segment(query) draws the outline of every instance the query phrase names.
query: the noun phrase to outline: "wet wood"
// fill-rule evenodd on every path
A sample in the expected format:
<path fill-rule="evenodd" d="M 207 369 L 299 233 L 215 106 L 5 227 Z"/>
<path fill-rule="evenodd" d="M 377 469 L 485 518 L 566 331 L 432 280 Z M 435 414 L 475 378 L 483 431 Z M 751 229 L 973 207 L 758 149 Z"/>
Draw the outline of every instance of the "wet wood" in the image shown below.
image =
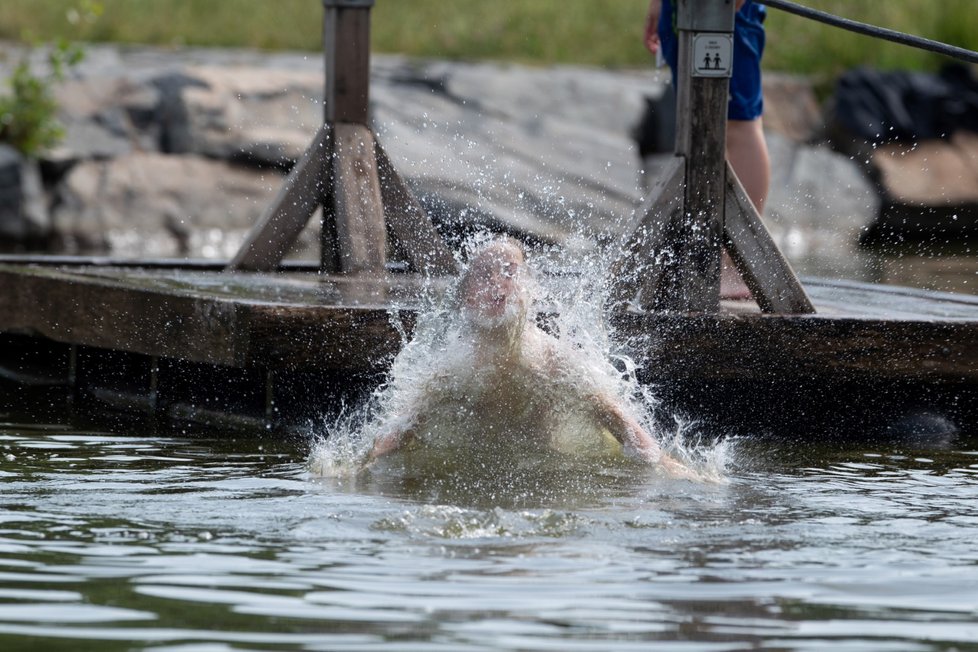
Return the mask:
<path fill-rule="evenodd" d="M 59 268 L 0 264 L 0 332 L 39 336 L 57 342 L 231 368 L 289 372 L 358 374 L 382 370 L 402 345 L 402 333 L 411 333 L 417 299 L 424 286 L 417 277 L 366 280 L 347 276 L 219 274 L 215 272 L 85 267 Z M 784 316 L 753 314 L 680 315 L 671 313 L 623 314 L 618 326 L 648 370 L 649 380 L 701 382 L 764 378 L 791 382 L 816 379 L 853 381 L 870 380 L 940 383 L 978 383 L 978 298 L 846 282 L 808 281 L 808 287 L 819 314 Z"/>
<path fill-rule="evenodd" d="M 674 229 L 682 223 L 685 161 L 682 157 L 674 157 L 665 167 L 637 212 L 638 220 L 624 241 L 610 269 L 610 299 L 613 309 L 626 307 L 631 302 L 638 300 L 643 308 L 651 309 L 662 272 L 660 260 L 663 246 L 667 243 Z"/>
<path fill-rule="evenodd" d="M 327 123 L 346 122 L 366 125 L 368 121 L 369 102 L 370 46 L 370 3 L 348 3 L 330 2 L 324 4 L 324 39 L 326 87 L 325 98 L 325 119 Z"/>
<path fill-rule="evenodd" d="M 440 275 L 455 274 L 458 270 L 457 263 L 451 251 L 433 225 L 429 217 L 398 173 L 384 149 L 377 143 L 375 149 L 382 198 L 386 220 L 392 243 L 404 256 L 413 270 L 421 273 Z"/>
<path fill-rule="evenodd" d="M 48 268 L 12 269 L 0 267 L 0 286 L 6 290 L 0 297 L 0 331 L 38 335 L 61 342 L 239 368 L 258 367 L 287 368 L 296 364 L 330 369 L 363 369 L 382 364 L 383 355 L 399 347 L 400 341 L 386 306 L 388 296 L 369 284 L 345 295 L 351 298 L 341 305 L 314 305 L 315 287 L 304 287 L 305 293 L 284 291 L 277 294 L 288 298 L 273 300 L 268 285 L 248 293 L 244 288 L 223 292 L 218 289 L 221 275 L 213 275 L 212 285 L 163 282 L 144 276 L 111 276 Z M 302 301 L 288 301 L 289 294 L 304 296 Z"/>
<path fill-rule="evenodd" d="M 699 32 L 732 32 L 734 28 L 734 0 L 678 0 L 675 6 L 677 11 L 676 22 L 678 29 Z"/>
<path fill-rule="evenodd" d="M 316 138 L 287 179 L 281 191 L 248 236 L 244 245 L 229 266 L 230 270 L 268 271 L 275 270 L 318 206 L 322 208 L 320 269 L 323 273 L 380 274 L 385 270 L 388 252 L 388 239 L 384 205 L 386 201 L 395 243 L 413 268 L 440 275 L 455 271 L 454 259 L 367 128 L 369 101 L 370 0 L 324 0 L 324 41 L 326 68 L 325 121 Z M 382 159 L 387 187 L 382 190 L 378 176 L 378 151 Z"/>
<path fill-rule="evenodd" d="M 753 204 L 728 163 L 726 172 L 725 217 L 725 234 L 727 249 L 737 268 L 762 311 L 767 313 L 802 314 L 814 312 L 814 307 L 787 261 L 781 253 L 761 221 Z"/>
<path fill-rule="evenodd" d="M 638 305 L 642 310 L 687 313 L 717 313 L 720 309 L 721 249 L 726 246 L 764 313 L 810 313 L 813 309 L 795 275 L 766 230 L 726 161 L 726 135 L 729 80 L 725 77 L 706 77 L 694 75 L 694 39 L 702 33 L 731 34 L 734 24 L 734 6 L 731 1 L 707 0 L 679 0 L 677 26 L 679 30 L 678 93 L 676 154 L 685 167 L 680 171 L 669 167 L 643 207 L 643 217 L 626 242 L 623 255 L 612 267 L 611 305 L 621 307 L 639 298 Z"/>
<path fill-rule="evenodd" d="M 349 123 L 336 123 L 334 127 L 333 191 L 339 267 L 340 273 L 383 273 L 387 255 L 387 232 L 377 167 L 374 137 L 368 128 L 362 125 Z"/>
<path fill-rule="evenodd" d="M 978 383 L 978 322 L 924 321 L 899 321 L 851 317 L 785 316 L 776 317 L 694 316 L 679 320 L 665 315 L 642 315 L 626 319 L 619 332 L 631 334 L 643 343 L 638 352 L 641 364 L 649 368 L 652 377 L 673 382 L 765 379 L 786 382 L 822 380 L 826 382 L 875 380 L 953 383 Z"/>
<path fill-rule="evenodd" d="M 686 158 L 686 172 L 682 229 L 668 244 L 676 264 L 664 266 L 661 285 L 655 294 L 654 308 L 686 312 L 716 312 L 719 308 L 721 259 L 723 232 L 726 114 L 729 84 L 727 78 L 705 78 L 682 74 L 678 88 L 677 133 L 684 135 L 677 139 L 677 154 Z M 679 71 L 692 71 L 693 31 L 679 31 Z"/>
<path fill-rule="evenodd" d="M 323 201 L 323 192 L 329 176 L 329 161 L 332 150 L 331 130 L 327 125 L 319 129 L 311 145 L 292 169 L 275 198 L 249 232 L 243 244 L 228 266 L 228 270 L 270 271 L 275 269 L 292 246 L 316 209 Z"/>
<path fill-rule="evenodd" d="M 241 326 L 238 311 L 234 303 L 178 293 L 136 289 L 125 279 L 87 279 L 81 275 L 50 268 L 34 268 L 17 272 L 4 268 L 0 273 L 0 286 L 5 289 L 0 298 L 3 331 L 40 335 L 56 341 L 145 354 L 208 361 L 233 367 L 247 362 L 243 348 L 247 337 Z"/>

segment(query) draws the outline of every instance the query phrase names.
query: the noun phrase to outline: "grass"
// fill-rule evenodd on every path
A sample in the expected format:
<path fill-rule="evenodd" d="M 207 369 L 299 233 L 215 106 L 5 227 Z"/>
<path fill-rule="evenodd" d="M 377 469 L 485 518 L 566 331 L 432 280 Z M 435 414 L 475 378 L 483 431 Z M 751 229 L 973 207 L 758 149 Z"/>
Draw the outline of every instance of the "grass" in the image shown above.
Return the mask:
<path fill-rule="evenodd" d="M 611 67 L 647 67 L 651 59 L 640 44 L 647 0 L 377 0 L 373 15 L 373 51 L 396 52 L 414 56 L 467 60 L 493 59 L 544 65 L 566 63 Z M 316 0 L 5 0 L 0 3 L 0 38 L 31 41 L 65 38 L 126 43 L 315 50 L 320 49 L 322 4 Z M 770 9 L 765 67 L 769 70 L 830 76 L 859 64 L 885 68 L 935 69 L 943 59 L 935 55 L 834 29 Z M 801 0 L 809 7 L 978 50 L 978 15 L 974 0 Z M 84 7 L 105 9 L 97 19 L 86 21 Z"/>
<path fill-rule="evenodd" d="M 833 76 L 847 69 L 865 65 L 886 69 L 913 69 L 934 70 L 947 61 L 945 57 L 826 26 L 772 9 L 769 13 L 768 30 L 768 49 L 765 56 L 768 69 Z M 978 7 L 974 0 L 890 0 L 884 2 L 861 0 L 800 0 L 801 4 L 841 16 L 978 51 Z"/>

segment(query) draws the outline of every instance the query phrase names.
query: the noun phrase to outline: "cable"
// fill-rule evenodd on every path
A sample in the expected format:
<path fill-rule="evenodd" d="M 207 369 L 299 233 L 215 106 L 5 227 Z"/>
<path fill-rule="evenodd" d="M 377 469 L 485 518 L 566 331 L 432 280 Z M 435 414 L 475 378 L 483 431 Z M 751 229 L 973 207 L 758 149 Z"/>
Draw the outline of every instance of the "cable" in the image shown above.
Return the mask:
<path fill-rule="evenodd" d="M 813 9 L 785 0 L 753 0 L 757 3 L 820 22 L 854 32 L 930 51 L 972 63 L 978 63 L 978 53 L 964 48 L 948 45 L 941 42 L 867 24 L 836 16 L 829 13 Z"/>

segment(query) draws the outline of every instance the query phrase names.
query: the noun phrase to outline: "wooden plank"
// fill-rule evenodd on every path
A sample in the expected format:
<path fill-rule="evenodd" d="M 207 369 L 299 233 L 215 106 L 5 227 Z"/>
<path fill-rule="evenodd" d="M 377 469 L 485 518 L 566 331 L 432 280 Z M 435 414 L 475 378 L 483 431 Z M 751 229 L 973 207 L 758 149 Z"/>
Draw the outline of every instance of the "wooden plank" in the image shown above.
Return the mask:
<path fill-rule="evenodd" d="M 326 83 L 325 92 L 325 119 L 327 123 L 346 122 L 366 125 L 368 121 L 369 100 L 370 48 L 370 6 L 352 6 L 348 3 L 324 3 L 324 40 Z"/>
<path fill-rule="evenodd" d="M 184 297 L 222 299 L 230 299 L 250 304 L 266 304 L 300 308 L 313 305 L 346 306 L 385 309 L 392 303 L 407 308 L 418 307 L 421 295 L 444 292 L 452 281 L 447 277 L 424 277 L 414 274 L 375 276 L 326 275 L 305 273 L 253 274 L 239 273 L 233 275 L 198 271 L 82 268 L 64 268 L 58 270 L 74 283 L 97 283 L 143 291 L 151 291 Z"/>
<path fill-rule="evenodd" d="M 379 175 L 380 186 L 387 224 L 391 236 L 392 244 L 396 244 L 404 254 L 413 270 L 427 274 L 440 275 L 450 275 L 458 273 L 458 265 L 451 251 L 433 225 L 430 219 L 399 174 L 381 145 L 377 142 L 375 149 Z"/>
<path fill-rule="evenodd" d="M 677 153 L 686 158 L 686 179 L 682 228 L 670 234 L 668 246 L 678 264 L 665 266 L 654 303 L 654 308 L 684 312 L 718 312 L 719 306 L 724 194 L 726 113 L 729 83 L 726 78 L 691 77 L 693 50 L 693 32 L 679 31 L 679 71 L 677 126 Z"/>
<path fill-rule="evenodd" d="M 0 332 L 39 335 L 61 342 L 232 367 L 301 370 L 331 369 L 350 373 L 380 370 L 401 345 L 401 336 L 391 322 L 392 314 L 410 334 L 414 311 L 406 309 L 392 313 L 380 280 L 359 281 L 345 276 L 326 280 L 325 284 L 346 287 L 336 294 L 321 294 L 316 305 L 314 293 L 292 296 L 284 290 L 276 300 L 273 278 L 259 274 L 262 290 L 222 289 L 218 281 L 229 276 L 213 272 L 206 281 L 175 283 L 167 276 L 154 285 L 148 276 L 132 278 L 122 269 L 116 278 L 103 278 L 54 268 L 0 266 Z M 842 318 L 817 315 L 795 316 L 682 315 L 673 313 L 623 314 L 617 330 L 635 344 L 634 352 L 658 379 L 703 381 L 754 378 L 861 380 L 868 379 L 978 383 L 978 307 L 974 307 L 971 320 L 929 318 L 925 319 Z"/>
<path fill-rule="evenodd" d="M 451 281 L 445 277 L 426 277 L 410 274 L 375 277 L 326 276 L 307 273 L 317 269 L 308 265 L 292 272 L 284 271 L 273 276 L 264 274 L 214 274 L 220 267 L 179 269 L 175 268 L 103 267 L 87 265 L 65 267 L 61 271 L 77 276 L 89 276 L 113 283 L 124 283 L 128 286 L 174 292 L 194 296 L 237 298 L 248 301 L 295 305 L 327 304 L 368 306 L 380 306 L 384 296 L 400 305 L 409 307 L 417 304 L 416 298 L 424 291 L 442 292 Z M 832 280 L 809 277 L 803 282 L 818 311 L 832 317 L 880 318 L 893 321 L 922 320 L 978 320 L 978 296 L 966 295 L 837 279 Z M 731 301 L 729 311 L 744 312 L 741 301 Z"/>
<path fill-rule="evenodd" d="M 857 382 L 863 380 L 895 382 L 952 383 L 978 383 L 978 322 L 922 321 L 895 321 L 883 319 L 829 318 L 816 315 L 780 316 L 686 315 L 647 313 L 626 315 L 616 325 L 618 333 L 634 342 L 633 352 L 640 366 L 646 369 L 649 381 L 695 382 L 761 378 L 788 383 L 812 380 Z"/>
<path fill-rule="evenodd" d="M 246 299 L 204 290 L 147 287 L 144 279 L 102 278 L 71 273 L 56 269 L 5 266 L 0 271 L 0 332 L 41 336 L 59 342 L 237 368 L 306 369 L 331 369 L 349 371 L 374 371 L 383 366 L 401 345 L 401 336 L 391 323 L 392 313 L 383 287 L 345 288 L 345 303 L 330 306 L 272 301 L 268 294 L 259 294 L 259 299 Z M 403 322 L 409 331 L 413 323 L 413 312 L 404 310 Z M 216 272 L 215 280 L 228 276 Z"/>
<path fill-rule="evenodd" d="M 724 230 L 727 248 L 734 263 L 762 311 L 768 313 L 793 314 L 806 314 L 816 311 L 791 267 L 778 248 L 758 216 L 757 211 L 728 162 L 726 176 L 725 223 Z"/>
<path fill-rule="evenodd" d="M 731 33 L 734 29 L 734 3 L 730 0 L 678 0 L 676 7 L 677 11 L 676 24 L 678 29 L 696 32 L 724 32 Z"/>
<path fill-rule="evenodd" d="M 323 276 L 312 273 L 319 271 L 318 263 L 311 261 L 284 261 L 275 275 L 239 273 L 232 275 L 213 273 L 224 270 L 226 261 L 206 259 L 126 259 L 97 256 L 57 256 L 30 254 L 0 254 L 0 266 L 61 267 L 63 272 L 75 275 L 88 275 L 114 280 L 122 278 L 141 287 L 185 291 L 222 292 L 229 297 L 312 303 L 332 300 L 324 288 L 337 288 L 341 301 L 356 300 L 355 288 L 385 283 L 399 302 L 406 301 L 423 286 L 444 288 L 449 280 L 397 274 L 375 279 L 340 276 Z M 895 320 L 918 319 L 978 319 L 978 296 L 893 285 L 884 285 L 851 280 L 807 277 L 802 280 L 809 296 L 820 311 L 829 306 L 833 315 L 884 317 Z M 744 302 L 726 302 L 731 306 Z M 574 276 L 573 271 L 560 274 Z"/>
<path fill-rule="evenodd" d="M 333 189 L 336 232 L 339 255 L 339 272 L 344 273 L 383 273 L 385 268 L 387 245 L 387 231 L 385 221 L 375 153 L 375 140 L 369 129 L 363 125 L 350 123 L 336 123 L 334 127 Z"/>
<path fill-rule="evenodd" d="M 335 185 L 335 177 L 331 177 L 323 195 L 322 211 L 320 223 L 320 260 L 319 271 L 323 274 L 335 274 L 341 271 L 339 238 L 337 228 L 337 219 Z"/>
<path fill-rule="evenodd" d="M 975 319 L 978 308 L 978 296 L 901 286 L 893 286 L 842 279 L 805 278 L 805 282 L 813 294 L 817 292 L 820 297 L 832 296 L 835 301 L 846 302 L 859 309 L 869 304 L 880 308 L 891 306 L 895 312 L 907 312 L 935 317 L 959 317 Z M 858 298 L 853 299 L 853 293 L 858 293 Z"/>
<path fill-rule="evenodd" d="M 625 238 L 609 271 L 610 307 L 614 310 L 623 309 L 641 293 L 648 303 L 655 294 L 661 272 L 661 250 L 667 238 L 668 225 L 679 221 L 682 213 L 685 172 L 685 160 L 681 157 L 675 157 L 667 163 L 637 213 L 639 217 L 634 229 Z"/>
<path fill-rule="evenodd" d="M 959 320 L 976 320 L 975 304 L 954 300 L 942 300 L 939 292 L 932 296 L 916 296 L 911 288 L 889 287 L 857 282 L 813 280 L 804 279 L 806 289 L 818 312 L 833 316 L 848 316 L 871 317 L 896 321 L 922 319 Z M 908 290 L 909 294 L 903 294 L 901 290 Z M 978 298 L 952 295 L 963 298 Z"/>
<path fill-rule="evenodd" d="M 67 267 L 116 268 L 174 270 L 220 271 L 225 270 L 230 263 L 229 260 L 206 258 L 131 258 L 106 256 L 31 254 L 0 254 L 0 264 L 38 265 Z M 320 265 L 306 260 L 286 260 L 278 266 L 278 271 L 318 271 Z"/>
<path fill-rule="evenodd" d="M 274 199 L 247 235 L 240 249 L 227 266 L 227 270 L 274 271 L 307 223 L 318 205 L 322 203 L 322 191 L 329 175 L 329 161 L 332 149 L 332 138 L 329 126 L 322 126 L 310 146 L 293 168 Z"/>
<path fill-rule="evenodd" d="M 102 279 L 91 279 L 50 268 L 20 268 L 5 266 L 0 271 L 0 331 L 38 335 L 61 342 L 233 366 L 247 366 L 247 329 L 238 303 L 231 300 L 203 298 L 156 290 L 137 289 Z"/>

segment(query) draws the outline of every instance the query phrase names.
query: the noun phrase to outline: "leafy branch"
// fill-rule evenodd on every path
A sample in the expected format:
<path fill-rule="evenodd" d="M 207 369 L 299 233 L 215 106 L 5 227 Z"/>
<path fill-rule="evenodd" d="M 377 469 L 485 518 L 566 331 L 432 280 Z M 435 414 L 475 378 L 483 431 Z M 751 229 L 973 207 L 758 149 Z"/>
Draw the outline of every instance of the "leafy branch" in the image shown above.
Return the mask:
<path fill-rule="evenodd" d="M 0 95 L 0 143 L 8 143 L 26 156 L 32 157 L 58 144 L 64 136 L 64 127 L 57 118 L 58 105 L 53 92 L 54 85 L 64 80 L 68 72 L 82 61 L 85 55 L 84 48 L 79 44 L 62 39 L 50 46 L 47 55 L 47 70 L 43 73 L 34 72 L 30 64 L 30 51 L 24 54 L 6 83 L 8 93 Z M 81 21 L 92 22 L 102 13 L 102 4 L 91 0 L 83 0 L 79 9 L 68 10 L 67 19 L 74 25 Z"/>

